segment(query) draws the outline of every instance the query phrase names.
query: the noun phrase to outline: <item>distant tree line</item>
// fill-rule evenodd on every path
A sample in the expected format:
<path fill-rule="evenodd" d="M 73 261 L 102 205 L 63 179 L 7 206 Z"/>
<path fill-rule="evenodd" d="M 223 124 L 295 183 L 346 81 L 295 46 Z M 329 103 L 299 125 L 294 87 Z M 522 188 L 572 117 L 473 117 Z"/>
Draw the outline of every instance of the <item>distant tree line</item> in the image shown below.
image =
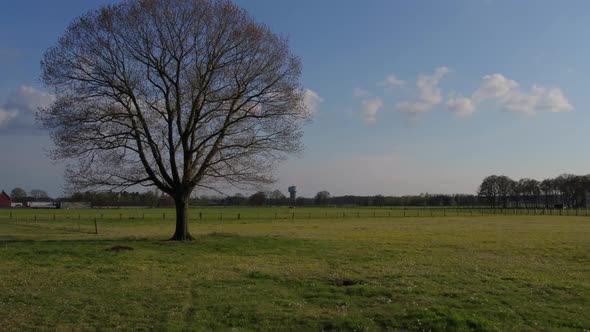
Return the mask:
<path fill-rule="evenodd" d="M 478 206 L 482 204 L 480 196 L 474 195 L 456 194 L 452 195 L 438 194 L 428 194 L 400 196 L 386 196 L 382 195 L 366 196 L 349 195 L 341 196 L 331 196 L 328 191 L 320 191 L 313 197 L 298 197 L 293 201 L 277 190 L 269 192 L 258 191 L 250 196 L 245 196 L 242 194 L 224 197 L 200 197 L 196 204 L 236 206 L 296 206 L 300 207 L 325 206 L 370 206 L 374 207 L 401 206 Z"/>
<path fill-rule="evenodd" d="M 257 192 L 248 196 L 240 193 L 228 196 L 210 196 L 206 195 L 191 197 L 190 204 L 201 206 L 299 206 L 360 206 L 383 207 L 408 206 L 429 206 L 468 207 L 487 206 L 495 208 L 579 208 L 588 206 L 590 202 L 590 175 L 582 175 L 563 174 L 555 178 L 541 181 L 529 178 L 524 178 L 517 181 L 503 175 L 492 175 L 484 178 L 478 189 L 477 195 L 461 194 L 428 194 L 397 196 L 386 196 L 382 195 L 364 196 L 351 195 L 333 196 L 327 191 L 320 191 L 313 197 L 298 197 L 293 201 L 279 190 Z M 107 206 L 135 206 L 172 207 L 174 203 L 172 198 L 158 191 L 136 192 L 78 192 L 56 200 L 75 202 L 90 202 L 94 207 Z M 21 188 L 15 188 L 10 192 L 13 202 L 49 201 L 53 200 L 45 191 L 37 189 L 28 192 Z"/>
<path fill-rule="evenodd" d="M 313 197 L 298 197 L 293 201 L 279 190 L 272 191 L 259 191 L 248 196 L 240 193 L 227 196 L 216 196 L 204 195 L 190 198 L 190 204 L 194 206 L 250 206 L 255 207 L 272 206 L 319 207 L 342 206 L 391 207 L 396 206 L 482 206 L 482 198 L 476 195 L 455 194 L 451 195 L 426 193 L 419 195 L 393 196 L 376 195 L 372 196 L 359 196 L 353 195 L 333 196 L 327 191 L 320 191 Z M 93 207 L 108 206 L 138 206 L 169 207 L 173 206 L 173 201 L 168 195 L 149 192 L 93 192 L 75 193 L 68 197 L 60 199 L 60 201 L 82 202 L 91 202 Z"/>
<path fill-rule="evenodd" d="M 502 175 L 492 175 L 485 178 L 480 185 L 478 192 L 478 196 L 488 205 L 493 208 L 579 208 L 588 206 L 588 199 L 590 195 L 590 175 L 582 175 L 563 174 L 555 178 L 539 181 L 529 178 L 524 178 L 517 181 Z"/>
<path fill-rule="evenodd" d="M 157 191 L 135 192 L 129 192 L 125 191 L 119 192 L 76 192 L 67 197 L 58 199 L 63 202 L 87 202 L 91 203 L 93 207 L 110 206 L 148 206 L 152 207 L 167 206 L 173 206 L 173 200 L 166 195 L 160 195 Z"/>
<path fill-rule="evenodd" d="M 13 203 L 21 203 L 25 204 L 27 202 L 44 202 L 53 201 L 46 191 L 38 189 L 33 189 L 28 192 L 24 188 L 17 187 L 12 190 L 10 194 L 11 199 Z"/>

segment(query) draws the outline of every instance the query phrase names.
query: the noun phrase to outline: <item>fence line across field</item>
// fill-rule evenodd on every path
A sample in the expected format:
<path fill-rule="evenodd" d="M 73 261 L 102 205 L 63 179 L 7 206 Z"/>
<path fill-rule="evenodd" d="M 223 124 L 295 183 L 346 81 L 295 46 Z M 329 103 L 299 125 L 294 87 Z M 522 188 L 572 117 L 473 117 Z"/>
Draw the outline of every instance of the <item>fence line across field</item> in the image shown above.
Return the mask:
<path fill-rule="evenodd" d="M 199 220 L 211 221 L 216 220 L 220 221 L 243 220 L 297 220 L 310 219 L 383 218 L 418 217 L 459 217 L 509 215 L 563 216 L 590 216 L 588 208 L 580 209 L 558 209 L 492 208 L 410 208 L 408 209 L 389 209 L 366 211 L 359 210 L 329 211 L 324 210 L 316 211 L 291 211 L 287 212 L 272 210 L 246 210 L 237 212 L 223 211 L 192 210 L 190 219 L 194 221 Z M 0 219 L 8 220 L 16 222 L 33 222 L 50 221 L 61 222 L 74 220 L 79 222 L 87 220 L 97 223 L 103 221 L 113 222 L 118 221 L 151 220 L 174 220 L 175 212 L 147 213 L 124 213 L 119 211 L 115 213 L 71 213 L 61 214 L 57 211 L 49 212 L 41 211 L 37 213 L 29 210 L 11 211 L 7 214 L 0 214 Z"/>

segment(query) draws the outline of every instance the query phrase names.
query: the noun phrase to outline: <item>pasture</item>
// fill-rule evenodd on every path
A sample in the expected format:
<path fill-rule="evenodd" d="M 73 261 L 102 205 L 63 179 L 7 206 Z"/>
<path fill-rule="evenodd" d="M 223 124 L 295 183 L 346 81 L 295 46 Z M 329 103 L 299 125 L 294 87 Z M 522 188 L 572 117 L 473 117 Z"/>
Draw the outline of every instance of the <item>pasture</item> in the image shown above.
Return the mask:
<path fill-rule="evenodd" d="M 528 214 L 498 215 L 485 210 L 395 209 L 300 209 L 207 208 L 192 211 L 190 230 L 196 240 L 190 243 L 168 242 L 174 227 L 174 210 L 0 210 L 0 324 L 3 330 L 57 329 L 62 330 L 122 329 L 189 330 L 377 330 L 582 331 L 590 328 L 590 220 L 582 211 L 568 216 Z"/>

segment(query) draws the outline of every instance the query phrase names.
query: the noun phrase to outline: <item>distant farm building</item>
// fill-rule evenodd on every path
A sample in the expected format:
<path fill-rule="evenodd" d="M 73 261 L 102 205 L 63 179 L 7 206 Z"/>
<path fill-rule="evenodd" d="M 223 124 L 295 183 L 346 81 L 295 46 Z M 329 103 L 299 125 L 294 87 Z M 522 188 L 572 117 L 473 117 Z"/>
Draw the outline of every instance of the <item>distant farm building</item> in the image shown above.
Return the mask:
<path fill-rule="evenodd" d="M 27 206 L 28 208 L 41 209 L 53 209 L 57 208 L 57 205 L 53 202 L 27 202 Z"/>
<path fill-rule="evenodd" d="M 90 202 L 60 202 L 59 204 L 59 208 L 64 209 L 88 209 L 92 208 L 92 203 Z"/>
<path fill-rule="evenodd" d="M 3 191 L 0 194 L 0 208 L 11 208 L 12 202 L 10 196 Z"/>

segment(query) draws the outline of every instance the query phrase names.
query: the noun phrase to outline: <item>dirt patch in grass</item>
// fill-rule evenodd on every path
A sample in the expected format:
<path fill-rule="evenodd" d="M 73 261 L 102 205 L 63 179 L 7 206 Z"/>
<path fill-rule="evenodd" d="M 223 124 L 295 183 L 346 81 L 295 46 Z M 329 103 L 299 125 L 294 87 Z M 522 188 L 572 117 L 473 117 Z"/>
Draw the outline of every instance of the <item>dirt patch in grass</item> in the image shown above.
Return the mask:
<path fill-rule="evenodd" d="M 342 279 L 335 279 L 330 282 L 335 286 L 340 287 L 346 287 L 363 284 L 364 283 L 360 280 L 357 280 L 344 278 Z"/>
<path fill-rule="evenodd" d="M 118 245 L 110 248 L 105 249 L 105 251 L 118 252 L 123 251 L 127 251 L 134 250 L 134 248 L 127 246 Z"/>

